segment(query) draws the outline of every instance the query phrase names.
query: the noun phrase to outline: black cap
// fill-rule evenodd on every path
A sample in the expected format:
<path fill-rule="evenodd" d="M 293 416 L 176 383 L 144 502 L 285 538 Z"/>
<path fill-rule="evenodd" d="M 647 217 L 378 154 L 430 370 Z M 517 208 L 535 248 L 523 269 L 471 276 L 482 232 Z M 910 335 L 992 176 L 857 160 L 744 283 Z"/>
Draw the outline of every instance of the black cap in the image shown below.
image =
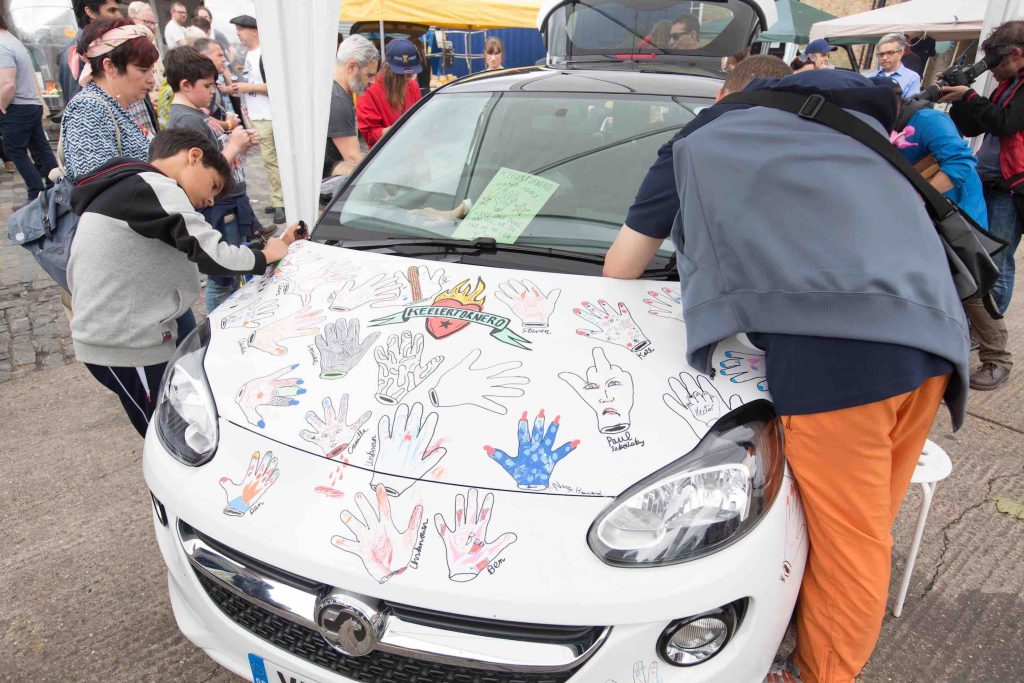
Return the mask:
<path fill-rule="evenodd" d="M 230 22 L 236 26 L 248 28 L 257 29 L 257 22 L 255 18 L 249 15 L 240 15 L 230 19 Z"/>

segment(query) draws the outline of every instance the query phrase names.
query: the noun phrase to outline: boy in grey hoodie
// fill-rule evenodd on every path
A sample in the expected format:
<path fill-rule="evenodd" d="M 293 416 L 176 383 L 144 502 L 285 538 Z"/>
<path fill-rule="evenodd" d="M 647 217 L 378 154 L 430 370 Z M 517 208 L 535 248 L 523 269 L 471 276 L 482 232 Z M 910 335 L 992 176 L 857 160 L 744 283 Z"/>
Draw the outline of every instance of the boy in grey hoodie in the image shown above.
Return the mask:
<path fill-rule="evenodd" d="M 117 394 L 133 426 L 144 436 L 154 409 L 157 390 L 178 338 L 176 321 L 199 296 L 199 271 L 209 275 L 257 274 L 285 255 L 298 226 L 290 227 L 281 239 L 271 238 L 263 248 L 228 245 L 197 210 L 211 206 L 231 185 L 231 171 L 225 158 L 207 137 L 193 130 L 179 129 L 160 132 L 151 143 L 149 164 L 117 157 L 78 182 L 72 196 L 72 206 L 80 218 L 69 261 L 68 277 L 75 314 L 71 328 L 76 355 L 99 382 Z"/>

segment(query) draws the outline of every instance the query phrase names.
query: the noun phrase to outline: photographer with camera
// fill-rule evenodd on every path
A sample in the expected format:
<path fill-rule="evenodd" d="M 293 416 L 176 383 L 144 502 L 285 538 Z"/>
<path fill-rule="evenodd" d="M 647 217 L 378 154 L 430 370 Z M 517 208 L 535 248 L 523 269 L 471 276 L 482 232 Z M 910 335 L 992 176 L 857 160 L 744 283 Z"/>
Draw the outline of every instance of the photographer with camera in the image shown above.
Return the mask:
<path fill-rule="evenodd" d="M 1024 207 L 1024 198 L 1017 191 L 1024 191 L 1024 94 L 1020 93 L 1024 68 L 1024 21 L 1008 21 L 995 28 L 981 46 L 998 84 L 990 98 L 984 97 L 966 85 L 943 86 L 940 103 L 953 102 L 950 115 L 962 135 L 969 137 L 985 134 L 977 156 L 988 214 L 989 231 L 995 236 L 1009 242 L 1009 246 L 993 258 L 1003 274 L 992 291 L 1000 312 L 1004 314 L 1010 303 L 1014 281 L 1014 253 L 1022 235 L 1021 211 Z M 973 302 L 967 307 L 975 332 L 975 337 L 980 346 L 981 367 L 971 374 L 970 386 L 977 390 L 992 390 L 1005 383 L 1013 363 L 1006 347 L 1007 335 L 1004 322 L 995 320 Z"/>

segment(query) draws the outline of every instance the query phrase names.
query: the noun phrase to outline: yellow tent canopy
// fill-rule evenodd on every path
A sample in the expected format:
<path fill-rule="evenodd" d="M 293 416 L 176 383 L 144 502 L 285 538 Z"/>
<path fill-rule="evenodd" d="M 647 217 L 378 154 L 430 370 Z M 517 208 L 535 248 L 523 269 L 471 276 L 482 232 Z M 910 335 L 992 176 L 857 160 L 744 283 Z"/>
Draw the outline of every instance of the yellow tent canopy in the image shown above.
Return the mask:
<path fill-rule="evenodd" d="M 390 21 L 467 30 L 497 28 L 536 28 L 537 16 L 542 0 L 343 0 L 340 13 L 340 22 Z"/>

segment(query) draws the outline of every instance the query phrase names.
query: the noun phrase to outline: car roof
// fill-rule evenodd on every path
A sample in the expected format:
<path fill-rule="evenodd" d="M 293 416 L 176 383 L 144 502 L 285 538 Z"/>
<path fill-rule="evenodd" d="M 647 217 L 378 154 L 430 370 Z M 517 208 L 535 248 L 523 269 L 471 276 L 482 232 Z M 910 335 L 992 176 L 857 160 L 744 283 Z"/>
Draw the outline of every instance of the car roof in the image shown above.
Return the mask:
<path fill-rule="evenodd" d="M 443 87 L 442 93 L 477 92 L 540 92 L 589 93 L 615 95 L 638 94 L 713 98 L 723 83 L 721 75 L 695 69 L 668 73 L 634 70 L 627 68 L 561 68 L 550 66 L 534 66 L 479 73 L 459 79 Z"/>

